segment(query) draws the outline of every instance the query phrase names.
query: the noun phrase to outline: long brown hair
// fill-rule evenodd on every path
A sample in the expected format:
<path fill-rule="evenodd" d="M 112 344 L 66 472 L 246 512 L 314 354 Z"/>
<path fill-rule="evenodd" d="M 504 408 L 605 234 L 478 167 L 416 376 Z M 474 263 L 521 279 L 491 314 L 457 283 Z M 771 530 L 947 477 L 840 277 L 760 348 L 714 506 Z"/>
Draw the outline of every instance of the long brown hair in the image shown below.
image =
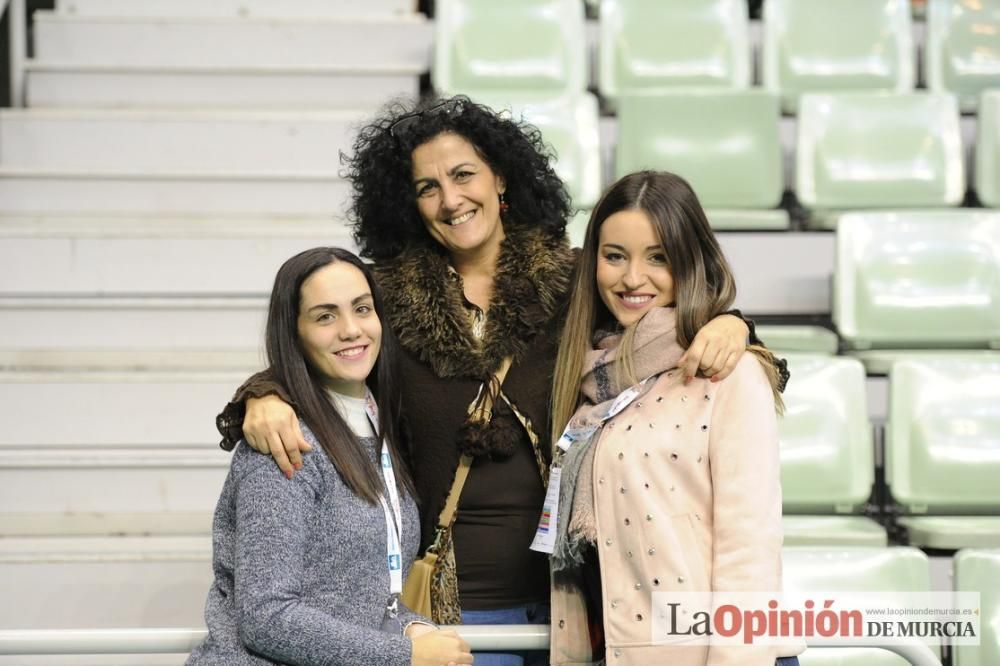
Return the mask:
<path fill-rule="evenodd" d="M 313 432 L 324 451 L 348 487 L 358 496 L 375 505 L 385 490 L 383 478 L 377 466 L 327 395 L 320 374 L 309 361 L 297 332 L 302 284 L 317 270 L 337 262 L 348 263 L 362 272 L 371 291 L 375 312 L 383 324 L 380 349 L 369 379 L 378 382 L 373 390 L 379 410 L 379 434 L 387 443 L 399 491 L 415 495 L 413 483 L 405 461 L 398 425 L 401 407 L 395 369 L 399 353 L 398 343 L 389 327 L 381 293 L 368 267 L 353 253 L 337 247 L 321 247 L 304 251 L 287 260 L 278 271 L 271 295 L 266 330 L 266 353 L 272 377 L 284 387 L 297 408 L 297 414 Z"/>
<path fill-rule="evenodd" d="M 699 329 L 715 317 L 731 309 L 737 292 L 733 275 L 694 191 L 683 178 L 668 172 L 642 171 L 627 175 L 612 185 L 595 207 L 588 225 L 582 250 L 572 281 L 572 291 L 555 367 L 552 401 L 552 442 L 557 440 L 577 407 L 585 353 L 592 348 L 592 337 L 596 328 L 616 325 L 613 316 L 600 298 L 596 285 L 597 255 L 601 225 L 613 214 L 626 210 L 641 210 L 649 217 L 667 258 L 667 265 L 673 278 L 678 342 L 684 348 L 688 348 Z M 758 355 L 774 389 L 776 405 L 780 412 L 781 402 L 773 355 L 763 347 L 752 346 L 748 349 Z M 619 355 L 626 369 L 630 367 L 633 326 L 626 330 Z"/>

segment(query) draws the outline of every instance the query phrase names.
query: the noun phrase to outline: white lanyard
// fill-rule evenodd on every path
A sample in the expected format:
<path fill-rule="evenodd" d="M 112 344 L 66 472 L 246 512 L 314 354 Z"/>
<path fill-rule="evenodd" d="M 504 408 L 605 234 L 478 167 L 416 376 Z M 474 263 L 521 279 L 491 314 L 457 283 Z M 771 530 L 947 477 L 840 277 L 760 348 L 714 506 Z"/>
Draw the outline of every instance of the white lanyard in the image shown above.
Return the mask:
<path fill-rule="evenodd" d="M 380 497 L 380 501 L 385 517 L 387 537 L 387 561 L 390 577 L 390 594 L 395 595 L 402 593 L 402 555 L 401 550 L 402 528 L 402 521 L 399 496 L 394 474 L 391 458 L 386 441 L 382 440 L 380 456 L 381 466 L 384 481 L 389 498 L 388 504 L 384 496 Z M 370 391 L 366 391 L 365 402 L 365 411 L 377 436 L 379 429 L 378 407 Z"/>
<path fill-rule="evenodd" d="M 538 527 L 530 549 L 539 552 L 552 554 L 556 542 L 561 476 L 561 467 L 553 466 L 550 471 L 549 482 Z M 566 452 L 577 442 L 587 439 L 606 422 L 628 407 L 642 392 L 646 384 L 659 375 L 653 375 L 619 394 L 597 421 L 584 425 L 568 424 L 557 443 L 559 448 Z"/>

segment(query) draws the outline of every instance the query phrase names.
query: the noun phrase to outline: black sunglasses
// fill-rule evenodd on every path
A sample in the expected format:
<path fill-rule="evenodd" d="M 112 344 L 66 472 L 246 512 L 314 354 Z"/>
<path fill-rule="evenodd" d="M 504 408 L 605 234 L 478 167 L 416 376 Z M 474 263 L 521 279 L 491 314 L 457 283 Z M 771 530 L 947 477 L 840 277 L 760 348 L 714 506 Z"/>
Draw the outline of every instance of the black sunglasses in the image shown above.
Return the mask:
<path fill-rule="evenodd" d="M 465 100 L 461 98 L 452 98 L 428 108 L 414 111 L 404 115 L 391 124 L 388 130 L 391 136 L 397 140 L 403 139 L 416 125 L 423 117 L 442 115 L 450 116 L 461 114 L 465 107 Z"/>

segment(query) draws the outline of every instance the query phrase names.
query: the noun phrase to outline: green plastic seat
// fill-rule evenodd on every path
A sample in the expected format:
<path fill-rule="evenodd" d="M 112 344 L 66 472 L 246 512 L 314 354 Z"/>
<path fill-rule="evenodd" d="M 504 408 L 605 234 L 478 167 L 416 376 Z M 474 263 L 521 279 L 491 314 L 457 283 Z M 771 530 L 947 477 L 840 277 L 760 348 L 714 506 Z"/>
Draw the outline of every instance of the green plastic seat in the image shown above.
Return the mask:
<path fill-rule="evenodd" d="M 833 319 L 845 344 L 854 349 L 1000 348 L 1000 214 L 991 211 L 967 210 L 947 212 L 891 213 L 856 213 L 842 216 L 837 230 L 833 298 Z"/>
<path fill-rule="evenodd" d="M 796 192 L 801 203 L 808 208 L 831 209 L 869 208 L 912 208 L 953 206 L 961 204 L 966 186 L 958 110 L 954 96 L 944 94 L 921 94 L 842 93 L 834 95 L 809 94 L 802 97 L 799 113 L 796 166 Z"/>
<path fill-rule="evenodd" d="M 800 666 L 911 666 L 911 662 L 904 658 L 885 649 L 869 648 L 831 648 L 809 647 L 806 652 L 799 656 Z"/>
<path fill-rule="evenodd" d="M 928 361 L 949 361 L 1000 362 L 1000 351 L 988 350 L 948 349 L 926 349 L 922 350 L 906 349 L 877 349 L 873 350 L 850 351 L 848 355 L 859 360 L 864 365 L 868 375 L 889 375 L 895 363 L 905 360 Z"/>
<path fill-rule="evenodd" d="M 924 66 L 927 86 L 931 91 L 955 93 L 958 97 L 963 110 L 974 112 L 979 102 L 979 93 L 989 88 L 1000 88 L 1000 1 L 996 0 L 929 0 L 926 21 L 927 28 L 924 52 Z"/>
<path fill-rule="evenodd" d="M 788 354 L 787 358 L 792 377 L 785 392 L 785 415 L 779 422 L 782 491 L 786 544 L 802 544 L 887 545 L 885 529 L 871 519 L 856 515 L 869 499 L 874 481 L 874 454 L 871 425 L 868 421 L 864 369 L 855 359 L 822 355 Z"/>
<path fill-rule="evenodd" d="M 619 130 L 615 170 L 618 176 L 644 169 L 666 170 L 679 174 L 692 184 L 714 227 L 721 228 L 720 221 L 738 216 L 741 210 L 748 210 L 767 224 L 783 221 L 787 227 L 787 212 L 773 209 L 780 203 L 783 190 L 782 156 L 778 133 L 779 110 L 776 97 L 765 92 L 755 90 L 739 92 L 689 91 L 665 94 L 628 95 L 620 99 L 618 117 Z"/>
<path fill-rule="evenodd" d="M 880 599 L 900 605 L 905 601 L 895 593 L 931 592 L 930 566 L 927 556 L 916 547 L 831 547 L 787 546 L 783 549 L 783 586 L 786 594 L 793 597 L 797 594 L 808 595 L 814 592 L 839 592 L 843 591 L 867 593 L 866 605 L 877 606 Z M 881 650 L 873 649 L 857 653 L 840 652 L 848 648 L 809 648 L 799 659 L 804 666 L 808 659 L 816 658 L 818 664 L 844 664 L 848 666 L 865 666 L 897 663 Z M 929 645 L 934 655 L 940 655 L 940 647 Z M 834 608 L 845 609 L 844 596 Z M 839 658 L 849 661 L 835 661 Z"/>
<path fill-rule="evenodd" d="M 705 211 L 709 222 L 714 230 L 731 231 L 784 231 L 790 229 L 790 218 L 786 211 L 767 209 L 761 210 L 739 209 L 725 209 L 714 208 Z"/>
<path fill-rule="evenodd" d="M 781 95 L 783 108 L 790 112 L 795 112 L 798 97 L 804 93 L 855 90 L 904 92 L 912 89 L 915 84 L 909 0 L 769 0 L 764 4 L 762 58 L 763 83 L 765 88 Z"/>
<path fill-rule="evenodd" d="M 981 633 L 979 646 L 956 646 L 953 650 L 953 666 L 993 666 L 1000 663 L 1000 550 L 970 550 L 961 550 L 954 559 L 955 590 L 961 592 L 980 592 L 981 612 L 980 621 Z"/>
<path fill-rule="evenodd" d="M 439 0 L 436 4 L 434 65 L 431 73 L 434 89 L 447 94 L 463 93 L 472 96 L 491 90 L 560 94 L 584 92 L 587 85 L 587 67 L 584 8 L 580 0 L 506 0 L 499 2 L 480 0 Z"/>
<path fill-rule="evenodd" d="M 746 0 L 604 0 L 601 5 L 599 55 L 599 85 L 602 95 L 614 102 L 620 95 L 647 92 L 668 92 L 679 87 L 746 88 L 751 84 L 749 24 Z"/>
<path fill-rule="evenodd" d="M 983 205 L 1000 209 L 1000 89 L 984 92 L 981 97 L 976 149 L 975 186 L 979 198 Z"/>
<path fill-rule="evenodd" d="M 800 515 L 786 515 L 782 516 L 784 543 L 789 546 L 855 546 L 884 547 L 889 543 L 886 529 L 872 519 L 862 516 Z"/>
<path fill-rule="evenodd" d="M 588 93 L 551 97 L 529 96 L 490 91 L 477 96 L 474 100 L 498 110 L 506 110 L 516 119 L 522 119 L 540 130 L 545 142 L 551 145 L 557 156 L 554 166 L 557 173 L 565 183 L 576 208 L 590 208 L 596 204 L 601 195 L 602 181 L 598 104 L 596 97 Z"/>
<path fill-rule="evenodd" d="M 838 337 L 834 332 L 826 328 L 818 326 L 794 325 L 756 325 L 756 331 L 758 336 L 766 345 L 770 349 L 780 355 L 787 352 L 798 353 L 828 354 L 832 355 L 838 352 Z"/>
<path fill-rule="evenodd" d="M 953 361 L 902 361 L 894 365 L 890 377 L 890 403 L 885 438 L 885 474 L 892 497 L 908 515 L 898 520 L 907 528 L 910 544 L 932 548 L 955 549 L 966 547 L 1000 547 L 1000 408 L 1000 362 Z"/>
<path fill-rule="evenodd" d="M 992 516 L 902 516 L 896 521 L 907 529 L 907 542 L 923 547 L 945 550 L 953 550 L 959 548 L 991 548 L 1000 547 L 1000 517 Z"/>

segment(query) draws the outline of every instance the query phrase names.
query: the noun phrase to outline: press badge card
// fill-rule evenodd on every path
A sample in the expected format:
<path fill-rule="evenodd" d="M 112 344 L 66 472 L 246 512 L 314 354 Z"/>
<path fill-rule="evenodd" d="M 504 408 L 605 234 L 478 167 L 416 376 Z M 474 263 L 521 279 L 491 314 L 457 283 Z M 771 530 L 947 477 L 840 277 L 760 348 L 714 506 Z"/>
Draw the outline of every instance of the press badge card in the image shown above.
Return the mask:
<path fill-rule="evenodd" d="M 557 524 L 561 468 L 555 467 L 550 470 L 549 482 L 538 527 L 530 549 L 541 553 L 552 554 L 555 545 Z"/>

